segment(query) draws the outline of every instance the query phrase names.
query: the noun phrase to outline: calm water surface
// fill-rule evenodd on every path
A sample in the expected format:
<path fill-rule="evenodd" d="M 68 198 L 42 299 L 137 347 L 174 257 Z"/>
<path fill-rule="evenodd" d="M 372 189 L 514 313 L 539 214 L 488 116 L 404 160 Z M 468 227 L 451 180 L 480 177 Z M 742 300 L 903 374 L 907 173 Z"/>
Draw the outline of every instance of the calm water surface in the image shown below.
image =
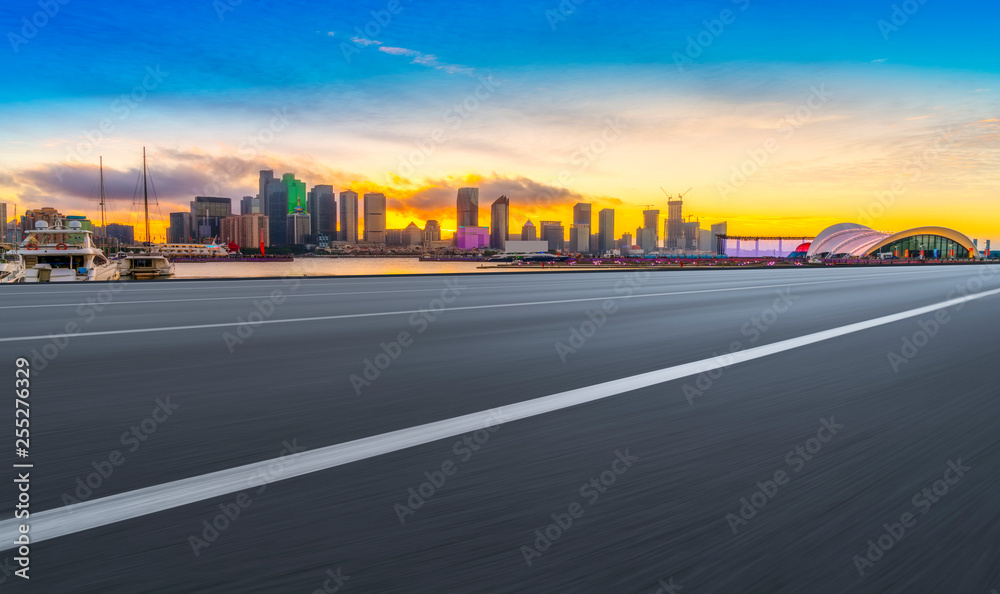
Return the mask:
<path fill-rule="evenodd" d="M 512 270 L 508 268 L 498 268 L 479 269 L 479 262 L 422 262 L 415 258 L 298 258 L 291 262 L 222 262 L 200 263 L 175 263 L 175 278 L 180 279 L 205 278 L 235 278 L 258 277 L 298 276 L 368 275 L 455 273 L 486 273 Z"/>

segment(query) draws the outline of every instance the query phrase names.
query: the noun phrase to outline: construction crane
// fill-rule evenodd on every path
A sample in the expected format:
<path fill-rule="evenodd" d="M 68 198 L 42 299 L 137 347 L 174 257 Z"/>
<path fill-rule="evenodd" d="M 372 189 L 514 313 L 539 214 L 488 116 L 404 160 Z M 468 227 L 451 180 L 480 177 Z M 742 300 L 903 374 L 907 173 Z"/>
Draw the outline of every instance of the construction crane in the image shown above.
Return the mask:
<path fill-rule="evenodd" d="M 690 192 L 694 187 L 690 188 L 684 192 L 677 195 L 676 198 L 667 193 L 661 186 L 660 188 L 661 190 L 669 200 L 679 200 L 683 198 L 686 194 Z"/>

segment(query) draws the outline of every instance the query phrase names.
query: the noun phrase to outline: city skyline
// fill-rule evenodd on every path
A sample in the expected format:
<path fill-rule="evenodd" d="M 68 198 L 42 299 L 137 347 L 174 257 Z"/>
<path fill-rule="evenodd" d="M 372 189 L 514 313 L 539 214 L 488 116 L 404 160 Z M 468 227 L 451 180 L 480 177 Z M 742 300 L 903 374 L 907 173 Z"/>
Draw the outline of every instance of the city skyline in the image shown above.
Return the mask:
<path fill-rule="evenodd" d="M 68 4 L 30 39 L 8 38 L 7 77 L 25 82 L 0 90 L 9 128 L 0 149 L 0 201 L 23 209 L 46 205 L 95 217 L 98 156 L 103 154 L 109 189 L 121 214 L 127 212 L 142 146 L 149 145 L 150 165 L 163 213 L 154 226 L 162 236 L 164 218 L 197 195 L 239 198 L 252 193 L 260 168 L 295 172 L 301 180 L 385 195 L 398 207 L 386 223 L 393 228 L 433 219 L 452 229 L 454 191 L 474 184 L 487 196 L 508 195 L 526 205 L 543 196 L 548 202 L 524 211 L 524 219 L 551 220 L 579 201 L 621 210 L 619 228 L 634 229 L 643 224 L 635 206 L 655 204 L 665 212 L 660 186 L 674 193 L 689 187 L 705 222 L 726 220 L 743 234 L 811 234 L 841 220 L 897 230 L 937 221 L 979 237 L 998 239 L 989 218 L 997 213 L 992 173 L 1000 164 L 998 94 L 1000 82 L 988 31 L 1000 8 L 988 4 L 967 12 L 924 3 L 912 14 L 895 15 L 892 6 L 852 2 L 838 10 L 810 6 L 793 24 L 779 7 L 743 2 L 587 5 L 563 16 L 556 2 L 493 8 L 487 24 L 475 8 L 407 4 L 384 25 L 372 20 L 381 6 L 316 5 L 300 13 L 269 7 L 199 4 L 114 9 Z M 155 46 L 131 35 L 87 36 L 87 30 L 135 30 L 154 16 L 170 26 L 171 34 Z M 17 37 L 36 5 L 0 15 L 0 24 Z M 434 33 L 441 22 L 478 35 L 476 44 Z M 297 41 L 267 50 L 250 39 L 266 34 Z M 965 209 L 940 209 L 941 196 L 960 196 Z M 508 33 L 502 40 L 488 33 L 499 25 Z"/>

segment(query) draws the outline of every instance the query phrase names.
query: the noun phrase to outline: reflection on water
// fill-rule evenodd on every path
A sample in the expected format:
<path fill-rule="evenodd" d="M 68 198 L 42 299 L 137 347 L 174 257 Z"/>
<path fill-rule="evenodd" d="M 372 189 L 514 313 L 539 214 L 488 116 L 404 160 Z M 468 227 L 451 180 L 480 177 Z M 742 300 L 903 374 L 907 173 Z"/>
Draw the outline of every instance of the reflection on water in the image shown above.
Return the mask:
<path fill-rule="evenodd" d="M 296 276 L 369 275 L 455 273 L 487 273 L 505 270 L 495 268 L 479 269 L 480 262 L 422 262 L 415 258 L 297 258 L 292 262 L 243 262 L 175 263 L 175 278 L 230 278 Z"/>

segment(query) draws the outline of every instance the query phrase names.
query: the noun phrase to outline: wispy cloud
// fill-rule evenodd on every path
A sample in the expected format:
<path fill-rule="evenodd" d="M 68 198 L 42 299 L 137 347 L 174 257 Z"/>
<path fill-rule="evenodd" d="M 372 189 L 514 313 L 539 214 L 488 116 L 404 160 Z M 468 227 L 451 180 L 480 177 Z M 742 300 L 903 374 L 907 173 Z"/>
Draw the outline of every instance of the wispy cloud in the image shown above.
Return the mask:
<path fill-rule="evenodd" d="M 887 60 L 887 58 L 884 58 L 880 59 L 876 59 L 871 61 L 871 63 L 876 63 L 880 64 L 881 63 L 885 63 Z"/>
<path fill-rule="evenodd" d="M 369 39 L 362 37 L 355 36 L 351 37 L 351 41 L 358 45 L 367 47 L 373 45 L 382 45 L 382 42 L 380 41 Z"/>
<path fill-rule="evenodd" d="M 419 51 L 405 48 L 387 46 L 379 48 L 379 51 L 393 55 L 410 57 L 413 58 L 411 63 L 419 64 L 441 70 L 451 74 L 461 73 L 475 78 L 476 75 L 475 69 L 467 66 L 442 63 L 435 54 L 425 54 Z"/>

